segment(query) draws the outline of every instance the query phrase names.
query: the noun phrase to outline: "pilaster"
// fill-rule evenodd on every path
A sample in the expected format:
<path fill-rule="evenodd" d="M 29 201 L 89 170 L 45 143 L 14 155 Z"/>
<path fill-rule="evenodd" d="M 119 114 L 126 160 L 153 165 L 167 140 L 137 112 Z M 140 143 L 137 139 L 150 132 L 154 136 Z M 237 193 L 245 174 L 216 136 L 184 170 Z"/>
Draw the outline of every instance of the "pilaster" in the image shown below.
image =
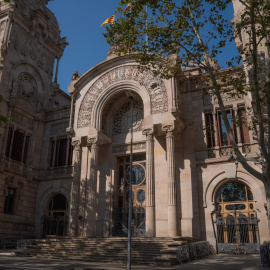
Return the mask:
<path fill-rule="evenodd" d="M 78 221 L 79 209 L 80 185 L 81 165 L 82 148 L 80 140 L 77 140 L 72 142 L 72 146 L 74 147 L 73 161 L 74 167 L 74 172 L 71 190 L 70 198 L 70 206 L 69 225 L 69 236 L 77 236 L 78 232 Z"/>
<path fill-rule="evenodd" d="M 143 130 L 143 135 L 147 136 L 146 137 L 146 237 L 155 237 L 155 226 L 156 228 L 155 219 L 155 188 L 154 167 L 154 129 L 152 128 L 148 128 Z"/>
<path fill-rule="evenodd" d="M 177 230 L 177 203 L 176 188 L 175 167 L 175 155 L 174 140 L 174 136 L 175 128 L 173 124 L 169 125 L 167 125 L 162 127 L 163 131 L 167 132 L 166 133 L 166 149 L 167 163 L 168 185 L 168 234 L 171 238 L 178 235 Z"/>
<path fill-rule="evenodd" d="M 84 236 L 88 237 L 92 237 L 96 236 L 96 209 L 97 201 L 96 203 L 97 197 L 97 171 L 98 153 L 99 145 L 100 141 L 98 137 L 91 137 L 87 139 L 88 155 L 87 173 L 85 199 L 86 204 L 85 207 L 85 219 Z"/>

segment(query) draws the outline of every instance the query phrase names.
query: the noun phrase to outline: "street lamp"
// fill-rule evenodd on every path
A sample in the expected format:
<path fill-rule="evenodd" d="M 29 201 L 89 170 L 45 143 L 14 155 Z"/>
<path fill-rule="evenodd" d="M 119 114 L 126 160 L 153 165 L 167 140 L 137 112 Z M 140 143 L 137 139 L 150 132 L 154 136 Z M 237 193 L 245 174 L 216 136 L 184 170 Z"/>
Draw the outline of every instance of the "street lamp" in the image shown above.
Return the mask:
<path fill-rule="evenodd" d="M 129 195 L 129 206 L 128 225 L 128 249 L 127 266 L 127 270 L 131 270 L 131 229 L 132 209 L 132 166 L 133 160 L 132 156 L 133 136 L 133 109 L 134 97 L 130 90 L 126 90 L 125 93 L 129 99 L 131 103 L 131 132 L 130 151 L 130 168 Z"/>

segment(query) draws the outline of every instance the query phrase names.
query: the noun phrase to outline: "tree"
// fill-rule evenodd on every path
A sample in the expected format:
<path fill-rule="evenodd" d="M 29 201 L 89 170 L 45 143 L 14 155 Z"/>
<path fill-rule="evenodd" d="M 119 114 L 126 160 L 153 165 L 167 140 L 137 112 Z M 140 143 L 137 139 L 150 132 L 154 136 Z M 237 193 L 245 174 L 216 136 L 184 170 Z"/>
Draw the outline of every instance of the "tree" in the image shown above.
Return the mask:
<path fill-rule="evenodd" d="M 232 0 L 239 8 L 238 13 L 234 20 L 234 27 L 222 16 L 231 0 L 184 0 L 180 1 L 170 0 L 122 0 L 116 12 L 117 19 L 113 25 L 107 26 L 105 36 L 107 41 L 111 46 L 115 46 L 119 54 L 127 54 L 138 62 L 141 69 L 153 69 L 155 74 L 164 78 L 170 78 L 181 72 L 180 66 L 184 66 L 191 62 L 195 62 L 206 71 L 205 82 L 211 89 L 207 94 L 214 94 L 218 101 L 219 106 L 230 141 L 237 159 L 248 172 L 263 182 L 266 190 L 269 231 L 270 231 L 270 106 L 270 73 L 269 50 L 270 24 L 269 0 Z M 261 153 L 261 169 L 255 169 L 241 153 L 234 138 L 233 133 L 222 98 L 222 91 L 230 95 L 239 95 L 251 93 L 252 99 L 252 105 L 250 109 L 252 114 L 252 121 L 249 125 L 257 135 L 259 148 Z M 242 63 L 241 76 L 233 78 L 226 73 L 218 71 L 217 59 L 229 41 L 243 39 L 238 47 L 240 54 L 227 62 L 229 68 Z M 123 12 L 123 7 L 131 2 L 131 9 Z M 230 82 L 234 90 L 229 90 L 224 87 Z M 235 123 L 240 123 L 241 119 L 233 119 Z"/>

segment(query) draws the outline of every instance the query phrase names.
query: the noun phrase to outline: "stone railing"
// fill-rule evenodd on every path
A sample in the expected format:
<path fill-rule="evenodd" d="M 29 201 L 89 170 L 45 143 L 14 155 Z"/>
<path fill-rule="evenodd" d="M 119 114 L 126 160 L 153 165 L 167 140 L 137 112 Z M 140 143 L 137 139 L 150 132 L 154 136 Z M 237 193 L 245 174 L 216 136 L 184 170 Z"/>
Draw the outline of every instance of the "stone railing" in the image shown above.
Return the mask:
<path fill-rule="evenodd" d="M 177 252 L 177 260 L 179 264 L 180 264 L 185 261 L 195 260 L 200 259 L 206 256 L 216 254 L 214 247 L 207 241 L 198 241 L 200 242 L 191 243 L 184 245 L 179 246 Z"/>
<path fill-rule="evenodd" d="M 15 173 L 23 175 L 27 175 L 27 174 L 29 170 L 29 166 L 21 162 L 16 161 L 11 159 L 5 158 L 4 161 L 4 165 L 5 169 Z"/>
<path fill-rule="evenodd" d="M 208 151 L 208 158 L 217 158 L 228 157 L 232 155 L 234 155 L 234 151 L 231 146 L 223 146 L 225 147 L 221 147 L 209 148 Z M 252 152 L 252 148 L 250 144 L 244 144 L 240 146 L 239 147 L 240 152 L 247 154 L 251 154 Z"/>
<path fill-rule="evenodd" d="M 44 171 L 42 171 L 39 173 L 39 177 L 43 178 L 46 177 L 69 177 L 73 176 L 73 166 L 62 166 L 60 167 L 54 167 Z"/>

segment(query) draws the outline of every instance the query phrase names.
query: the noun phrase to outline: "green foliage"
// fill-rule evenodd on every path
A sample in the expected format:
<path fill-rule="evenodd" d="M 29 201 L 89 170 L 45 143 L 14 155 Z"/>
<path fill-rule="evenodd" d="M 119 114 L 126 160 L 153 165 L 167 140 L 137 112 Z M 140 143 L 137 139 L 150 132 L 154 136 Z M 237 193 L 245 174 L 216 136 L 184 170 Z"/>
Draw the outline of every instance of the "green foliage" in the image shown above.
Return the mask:
<path fill-rule="evenodd" d="M 104 35 L 108 43 L 116 49 L 119 55 L 129 55 L 130 59 L 135 59 L 140 65 L 141 70 L 152 69 L 155 75 L 167 79 L 181 73 L 181 67 L 189 65 L 190 62 L 195 63 L 206 72 L 201 78 L 206 87 L 206 95 L 216 95 L 219 106 L 230 140 L 233 149 L 240 163 L 253 175 L 263 181 L 270 181 L 270 66 L 268 49 L 262 49 L 269 45 L 270 27 L 270 12 L 268 0 L 237 0 L 236 6 L 243 6 L 243 10 L 239 9 L 233 20 L 233 25 L 222 16 L 232 0 L 121 0 L 116 11 L 116 21 L 113 25 L 107 26 Z M 234 139 L 232 130 L 226 114 L 226 110 L 222 98 L 223 94 L 240 97 L 249 93 L 252 98 L 252 121 L 247 126 L 253 125 L 253 130 L 257 135 L 262 155 L 266 161 L 266 165 L 260 170 L 255 170 L 242 155 Z M 235 40 L 238 47 L 240 54 L 232 57 L 226 55 L 228 65 L 231 69 L 223 71 L 219 70 L 217 60 L 220 55 L 224 56 L 222 50 L 228 43 Z M 132 8 L 125 13 L 124 9 L 129 2 Z M 234 66 L 243 63 L 243 68 L 234 68 Z M 234 120 L 236 124 L 242 121 Z M 267 110 L 267 114 L 262 112 Z"/>
<path fill-rule="evenodd" d="M 214 61 L 222 51 L 222 48 L 227 44 L 227 40 L 233 40 L 233 28 L 229 21 L 225 20 L 221 15 L 225 10 L 230 0 L 219 0 L 215 1 L 209 0 L 185 0 L 181 1 L 167 0 L 156 1 L 146 0 L 122 0 L 119 7 L 116 12 L 118 20 L 114 24 L 107 27 L 107 31 L 104 35 L 109 44 L 113 46 L 117 46 L 119 53 L 128 54 L 132 52 L 137 52 L 132 57 L 143 66 L 148 67 L 152 66 L 156 70 L 162 71 L 160 76 L 167 78 L 174 76 L 179 70 L 179 65 L 187 65 L 192 61 L 208 69 L 204 62 L 204 51 L 208 53 Z M 198 31 L 203 30 L 203 44 L 198 39 L 197 34 L 194 30 L 194 17 L 197 21 L 195 23 Z M 122 8 L 130 2 L 132 7 L 128 12 L 124 13 Z M 213 43 L 213 39 L 218 39 L 217 44 Z M 192 14 L 190 13 L 189 6 L 192 10 Z"/>

